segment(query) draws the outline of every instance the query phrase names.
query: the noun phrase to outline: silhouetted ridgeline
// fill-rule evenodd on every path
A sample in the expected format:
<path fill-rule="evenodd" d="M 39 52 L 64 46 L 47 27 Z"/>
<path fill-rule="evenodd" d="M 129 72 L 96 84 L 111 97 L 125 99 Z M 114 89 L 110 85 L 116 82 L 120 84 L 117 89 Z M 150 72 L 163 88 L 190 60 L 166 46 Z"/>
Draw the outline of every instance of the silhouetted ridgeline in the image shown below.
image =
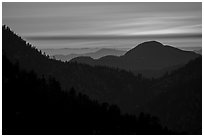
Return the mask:
<path fill-rule="evenodd" d="M 20 124 L 19 128 L 24 129 L 30 118 L 35 124 L 28 126 L 29 130 L 27 130 L 28 134 L 34 132 L 32 129 L 36 127 L 40 128 L 34 133 L 39 134 L 129 134 L 174 134 L 160 127 L 157 119 L 153 124 L 158 130 L 151 131 L 152 127 L 145 124 L 155 119 L 150 116 L 138 115 L 142 112 L 146 112 L 156 116 L 161 120 L 162 124 L 178 133 L 185 131 L 186 134 L 201 134 L 202 124 L 202 83 L 202 67 L 201 56 L 196 54 L 199 57 L 188 64 L 180 66 L 181 68 L 169 74 L 165 74 L 162 78 L 156 79 L 145 79 L 140 73 L 136 76 L 129 72 L 122 70 L 99 66 L 92 67 L 88 65 L 82 64 L 57 61 L 46 56 L 11 31 L 8 27 L 3 26 L 3 55 L 7 58 L 3 61 L 12 63 L 3 64 L 3 105 L 8 105 L 17 104 L 10 109 L 7 107 L 3 107 L 3 116 L 7 112 L 10 117 L 16 120 L 25 120 L 26 124 Z M 104 101 L 111 105 L 115 104 L 120 108 L 114 107 L 114 114 L 109 114 L 110 109 L 102 109 L 108 104 L 102 104 Z M 9 124 L 13 120 L 6 119 L 9 121 L 8 128 L 13 129 L 18 128 L 17 124 Z M 133 114 L 137 114 L 138 117 L 122 115 L 127 112 Z M 39 127 L 34 125 L 40 123 L 41 119 L 45 120 Z M 144 121 L 137 125 L 141 116 Z M 14 75 L 6 78 L 5 74 Z M 71 116 L 66 118 L 68 111 Z M 10 86 L 4 86 L 7 81 Z M 73 86 L 77 93 L 73 93 Z M 64 109 L 69 105 L 71 109 Z M 9 130 L 15 134 L 16 130 Z M 21 110 L 26 112 L 24 113 L 15 110 Z M 8 64 L 12 67 L 5 68 Z M 11 84 L 8 79 L 13 79 Z M 68 126 L 71 131 L 66 131 Z M 9 99 L 5 100 L 7 94 Z M 27 104 L 33 107 L 26 107 Z M 33 115 L 37 116 L 32 120 Z M 56 79 L 54 81 L 50 76 Z M 86 101 L 81 101 L 80 97 L 84 99 L 81 99 Z M 21 81 L 28 82 L 25 84 Z M 98 114 L 100 111 L 103 115 Z M 72 87 L 72 91 L 68 92 Z M 72 100 L 66 104 L 68 100 Z M 22 90 L 22 93 L 17 94 Z M 53 120 L 53 117 L 58 118 Z M 18 63 L 18 65 L 11 65 Z M 14 95 L 10 93 L 15 92 Z M 56 130 L 51 131 L 52 128 Z M 9 68 L 13 69 L 12 72 Z M 85 113 L 82 117 L 81 114 Z M 99 122 L 103 123 L 98 125 Z M 23 75 L 22 77 L 17 75 Z M 119 112 L 121 109 L 121 115 Z M 91 126 L 87 126 L 91 123 Z M 22 98 L 21 100 L 17 98 Z M 79 124 L 82 120 L 83 122 Z M 140 130 L 145 128 L 145 130 Z"/>
<path fill-rule="evenodd" d="M 158 77 L 163 75 L 166 71 L 170 71 L 176 69 L 185 64 L 189 61 L 198 57 L 199 57 L 199 55 L 193 52 L 189 51 L 184 51 L 170 46 L 164 45 L 163 44 L 156 41 L 149 41 L 140 44 L 134 48 L 130 50 L 123 55 L 118 57 L 119 56 L 105 56 L 98 59 L 93 59 L 89 57 L 78 57 L 71 60 L 69 61 L 74 62 L 75 62 L 87 64 L 94 66 L 105 66 L 124 69 L 132 72 L 135 74 L 141 73 L 150 78 L 153 77 Z"/>

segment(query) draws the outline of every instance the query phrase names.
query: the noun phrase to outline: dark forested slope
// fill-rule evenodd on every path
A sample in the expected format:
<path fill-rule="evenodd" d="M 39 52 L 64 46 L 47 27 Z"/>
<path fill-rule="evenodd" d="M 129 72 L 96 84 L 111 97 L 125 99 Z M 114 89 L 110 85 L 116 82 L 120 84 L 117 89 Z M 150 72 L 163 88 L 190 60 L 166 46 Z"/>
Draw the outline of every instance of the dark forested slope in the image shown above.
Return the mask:
<path fill-rule="evenodd" d="M 94 100 L 90 100 L 89 97 L 80 93 L 76 93 L 74 88 L 71 88 L 68 92 L 62 91 L 58 82 L 51 77 L 47 80 L 44 78 L 38 78 L 34 71 L 28 72 L 19 69 L 18 64 L 13 64 L 3 55 L 3 90 L 2 94 L 3 100 L 2 108 L 3 112 L 2 134 L 7 135 L 17 134 L 22 135 L 38 135 L 45 134 L 49 135 L 58 134 L 86 134 L 90 135 L 95 134 L 178 134 L 170 131 L 168 129 L 161 126 L 158 119 L 149 115 L 142 113 L 137 117 L 130 115 L 121 115 L 120 110 L 117 106 L 105 103 L 101 104 Z"/>
<path fill-rule="evenodd" d="M 67 90 L 73 87 L 78 91 L 84 93 L 88 95 L 92 98 L 96 99 L 100 101 L 107 101 L 110 103 L 118 104 L 122 111 L 129 112 L 133 111 L 138 106 L 146 101 L 150 97 L 152 93 L 147 90 L 150 80 L 142 79 L 141 75 L 135 76 L 128 72 L 121 70 L 117 69 L 113 69 L 106 67 L 91 67 L 91 66 L 74 63 L 67 63 L 51 59 L 47 56 L 41 54 L 41 51 L 39 51 L 34 47 L 27 43 L 18 36 L 12 32 L 9 28 L 3 27 L 3 52 L 14 64 L 17 60 L 21 68 L 28 70 L 32 70 L 36 72 L 40 76 L 44 75 L 45 77 L 49 75 L 53 76 L 57 80 L 61 83 L 62 88 Z"/>

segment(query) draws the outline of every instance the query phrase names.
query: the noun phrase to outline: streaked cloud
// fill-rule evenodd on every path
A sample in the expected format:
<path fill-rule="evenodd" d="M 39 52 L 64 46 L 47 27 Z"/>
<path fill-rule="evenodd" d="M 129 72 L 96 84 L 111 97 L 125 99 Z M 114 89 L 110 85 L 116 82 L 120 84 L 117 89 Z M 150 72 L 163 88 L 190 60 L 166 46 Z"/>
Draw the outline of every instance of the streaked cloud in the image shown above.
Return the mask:
<path fill-rule="evenodd" d="M 122 3 L 117 3 L 3 3 L 2 22 L 10 27 L 22 36 L 28 39 L 37 40 L 37 38 L 40 40 L 46 39 L 48 40 L 55 39 L 80 38 L 91 37 L 95 38 L 120 37 L 125 36 L 125 38 L 130 37 L 145 37 L 150 38 L 165 37 L 169 38 L 180 37 L 192 37 L 201 38 L 202 34 L 202 2 L 190 3 L 158 3 L 160 2 L 152 3 Z"/>

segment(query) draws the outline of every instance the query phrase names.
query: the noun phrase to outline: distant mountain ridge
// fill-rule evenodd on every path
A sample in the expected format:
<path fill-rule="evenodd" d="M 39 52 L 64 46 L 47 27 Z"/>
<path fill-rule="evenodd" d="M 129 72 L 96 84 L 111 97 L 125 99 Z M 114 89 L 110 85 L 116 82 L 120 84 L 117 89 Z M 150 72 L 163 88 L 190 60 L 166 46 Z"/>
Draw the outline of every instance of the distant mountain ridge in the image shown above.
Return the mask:
<path fill-rule="evenodd" d="M 82 54 L 73 54 L 63 55 L 61 54 L 53 55 L 53 59 L 54 58 L 58 60 L 64 61 L 68 61 L 74 58 L 81 56 L 85 56 L 90 57 L 94 59 L 97 59 L 101 57 L 109 55 L 120 56 L 124 54 L 125 54 L 126 51 L 119 50 L 115 49 L 107 48 L 102 48 L 95 52 L 91 52 Z"/>
<path fill-rule="evenodd" d="M 123 55 L 119 57 L 115 56 L 105 56 L 101 58 L 97 59 L 93 59 L 89 57 L 78 57 L 71 60 L 69 61 L 71 62 L 75 62 L 87 64 L 94 66 L 105 66 L 123 69 L 134 72 L 144 70 L 159 70 L 174 66 L 183 65 L 189 61 L 199 56 L 199 55 L 193 52 L 189 51 L 184 51 L 170 46 L 164 45 L 163 44 L 156 41 L 149 41 L 140 44 Z"/>
<path fill-rule="evenodd" d="M 62 55 L 77 54 L 83 54 L 93 52 L 95 52 L 100 49 L 96 48 L 64 48 L 54 49 L 50 48 L 52 49 L 46 48 L 48 49 L 40 49 L 40 50 L 50 56 L 58 55 Z"/>
<path fill-rule="evenodd" d="M 195 53 L 202 55 L 202 49 L 198 50 L 194 50 Z"/>

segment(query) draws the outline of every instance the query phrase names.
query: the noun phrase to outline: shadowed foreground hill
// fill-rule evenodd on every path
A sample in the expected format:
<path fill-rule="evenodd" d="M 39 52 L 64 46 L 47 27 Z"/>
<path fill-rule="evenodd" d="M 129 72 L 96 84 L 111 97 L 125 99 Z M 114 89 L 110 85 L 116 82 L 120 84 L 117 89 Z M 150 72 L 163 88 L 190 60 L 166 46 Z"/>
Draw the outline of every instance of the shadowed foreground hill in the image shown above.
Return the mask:
<path fill-rule="evenodd" d="M 149 113 L 153 114 L 157 116 L 162 120 L 164 124 L 169 126 L 170 129 L 178 131 L 183 131 L 183 130 L 187 131 L 191 134 L 202 134 L 202 102 L 202 57 L 200 57 L 190 62 L 183 67 L 179 69 L 174 71 L 172 74 L 168 74 L 159 80 L 152 88 L 157 89 L 158 95 L 149 103 L 143 107 Z"/>
<path fill-rule="evenodd" d="M 121 113 L 127 112 L 133 114 L 135 114 L 144 110 L 156 115 L 161 119 L 163 124 L 171 128 L 180 132 L 185 131 L 189 134 L 201 134 L 201 128 L 202 120 L 201 122 L 202 99 L 200 95 L 202 94 L 201 76 L 202 72 L 201 66 L 201 61 L 194 60 L 195 64 L 191 62 L 170 74 L 167 74 L 160 79 L 145 79 L 140 75 L 135 76 L 131 73 L 123 70 L 104 67 L 92 67 L 88 65 L 73 63 L 66 63 L 51 59 L 48 56 L 42 55 L 42 53 L 15 34 L 8 28 L 4 26 L 3 29 L 3 53 L 14 65 L 17 61 L 21 70 L 23 69 L 29 72 L 34 71 L 39 78 L 49 79 L 49 75 L 53 77 L 60 83 L 63 90 L 68 91 L 72 87 L 74 87 L 78 93 L 82 93 L 87 95 L 92 99 L 98 100 L 100 102 L 107 102 L 110 104 L 116 104 L 121 109 Z M 113 61 L 114 57 L 112 57 Z"/>
<path fill-rule="evenodd" d="M 90 134 L 88 135 L 97 134 L 176 134 L 163 127 L 159 124 L 158 118 L 142 113 L 137 117 L 130 115 L 121 115 L 120 110 L 117 106 L 108 104 L 106 103 L 100 104 L 96 101 L 91 101 L 87 95 L 77 94 L 73 88 L 68 92 L 62 91 L 58 82 L 51 77 L 47 80 L 43 78 L 39 79 L 34 72 L 27 72 L 23 70 L 20 70 L 18 64 L 13 65 L 4 55 L 3 58 L 3 127 L 3 134 L 6 135 L 18 134 L 22 135 L 26 134 L 28 135 L 45 134 L 49 135 L 56 134 Z"/>

